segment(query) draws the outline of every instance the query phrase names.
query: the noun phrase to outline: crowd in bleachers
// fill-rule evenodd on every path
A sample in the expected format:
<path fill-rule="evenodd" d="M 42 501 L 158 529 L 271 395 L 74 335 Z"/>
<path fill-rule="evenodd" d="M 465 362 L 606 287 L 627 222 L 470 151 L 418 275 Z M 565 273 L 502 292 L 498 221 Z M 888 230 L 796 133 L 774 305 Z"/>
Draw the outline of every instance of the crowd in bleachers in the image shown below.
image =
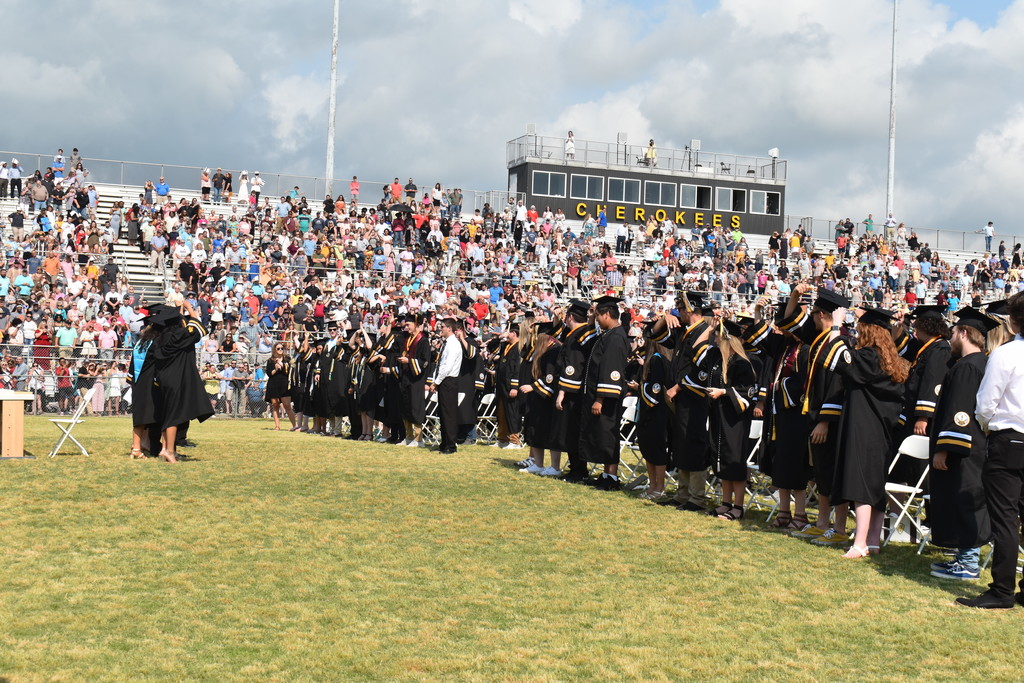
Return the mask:
<path fill-rule="evenodd" d="M 899 311 L 928 300 L 954 309 L 1021 288 L 1021 248 L 1004 244 L 963 267 L 950 264 L 902 224 L 875 230 L 872 221 L 840 221 L 834 243 L 819 245 L 801 228 L 771 235 L 765 249 L 752 249 L 741 231 L 711 226 L 685 226 L 652 219 L 636 225 L 610 223 L 604 213 L 571 221 L 560 212 L 510 199 L 504 206 L 467 209 L 459 188 L 419 187 L 412 180 L 365 188 L 355 176 L 340 193 L 309 199 L 298 186 L 279 198 L 268 196 L 259 173 L 202 170 L 198 193 L 172 190 L 162 177 L 145 182 L 135 202 L 116 201 L 108 214 L 99 210 L 100 198 L 77 149 L 67 158 L 60 149 L 47 169 L 28 173 L 13 159 L 0 165 L 0 199 L 14 198 L 14 210 L 4 211 L 0 325 L 7 367 L 35 366 L 37 358 L 68 359 L 73 371 L 92 361 L 107 376 L 128 358 L 146 303 L 111 256 L 118 241 L 147 253 L 154 273 L 168 275 L 168 300 L 189 299 L 210 331 L 203 343 L 203 371 L 222 373 L 234 362 L 248 365 L 253 377 L 244 387 L 238 380 L 221 380 L 216 396 L 222 407 L 247 415 L 260 388 L 256 375 L 275 340 L 302 333 L 319 333 L 334 325 L 376 333 L 388 320 L 407 313 L 422 313 L 433 326 L 444 310 L 458 310 L 475 332 L 499 331 L 525 309 L 549 310 L 570 297 L 617 293 L 643 318 L 668 313 L 678 290 L 697 290 L 738 313 L 759 296 L 786 297 L 796 281 L 807 280 L 848 296 L 855 305 L 868 301 Z M 2 377 L 7 386 L 22 386 L 24 371 Z"/>

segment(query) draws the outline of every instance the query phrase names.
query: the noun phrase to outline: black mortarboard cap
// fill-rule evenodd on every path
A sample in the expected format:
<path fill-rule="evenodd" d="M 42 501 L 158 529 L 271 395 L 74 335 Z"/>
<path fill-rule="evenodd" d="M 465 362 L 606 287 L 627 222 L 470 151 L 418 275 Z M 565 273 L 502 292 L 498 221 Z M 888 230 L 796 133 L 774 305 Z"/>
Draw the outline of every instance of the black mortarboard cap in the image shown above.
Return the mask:
<path fill-rule="evenodd" d="M 722 325 L 727 333 L 731 336 L 742 338 L 742 334 L 743 328 L 737 322 L 727 319 L 723 319 Z"/>
<path fill-rule="evenodd" d="M 720 307 L 712 304 L 708 304 L 701 307 L 700 311 L 702 316 L 711 316 L 715 315 L 715 311 Z"/>
<path fill-rule="evenodd" d="M 556 323 L 548 321 L 535 323 L 534 326 L 538 334 L 552 334 L 557 327 Z"/>
<path fill-rule="evenodd" d="M 1008 299 L 1001 300 L 989 303 L 986 307 L 985 312 L 990 315 L 1000 315 L 1004 316 L 1008 315 Z"/>
<path fill-rule="evenodd" d="M 616 305 L 622 302 L 624 300 L 622 298 L 611 295 L 604 295 L 597 298 L 593 302 L 595 306 L 605 306 Z"/>
<path fill-rule="evenodd" d="M 581 316 L 586 317 L 589 313 L 591 306 L 588 302 L 578 299 L 571 299 L 569 307 L 569 311 L 577 314 Z"/>
<path fill-rule="evenodd" d="M 687 311 L 697 311 L 704 307 L 704 297 L 699 292 L 687 291 L 684 296 L 678 296 L 678 302 L 683 304 L 683 308 Z"/>
<path fill-rule="evenodd" d="M 817 297 L 813 306 L 827 313 L 831 313 L 840 308 L 849 308 L 851 304 L 849 299 L 835 292 L 824 287 L 819 287 L 817 291 Z"/>
<path fill-rule="evenodd" d="M 912 314 L 914 318 L 931 318 L 942 319 L 947 308 L 946 306 L 940 305 L 917 305 Z"/>
<path fill-rule="evenodd" d="M 862 306 L 863 313 L 857 322 L 860 324 L 870 324 L 879 326 L 887 329 L 891 328 L 894 318 L 894 312 L 880 308 L 871 308 Z"/>
<path fill-rule="evenodd" d="M 998 328 L 1002 323 L 976 309 L 971 307 L 965 307 L 955 313 L 957 320 L 956 324 L 972 327 L 985 334 L 994 329 Z"/>
<path fill-rule="evenodd" d="M 166 326 L 181 319 L 181 315 L 178 308 L 161 304 L 157 304 L 149 308 L 149 314 L 144 320 L 145 324 Z"/>

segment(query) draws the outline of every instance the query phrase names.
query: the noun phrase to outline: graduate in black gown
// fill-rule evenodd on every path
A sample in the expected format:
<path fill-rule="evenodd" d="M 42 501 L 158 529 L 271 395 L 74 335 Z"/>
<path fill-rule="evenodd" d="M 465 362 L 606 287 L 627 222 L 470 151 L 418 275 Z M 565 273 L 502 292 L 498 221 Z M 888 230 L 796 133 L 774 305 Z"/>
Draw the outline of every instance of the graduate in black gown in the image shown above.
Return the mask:
<path fill-rule="evenodd" d="M 153 318 L 153 324 L 161 324 L 165 326 L 151 348 L 155 360 L 156 406 L 155 417 L 163 432 L 163 449 L 159 455 L 169 462 L 176 462 L 176 438 L 178 426 L 191 420 L 204 421 L 213 415 L 213 408 L 207 396 L 196 364 L 195 347 L 207 333 L 190 303 L 186 299 L 182 305 L 186 314 L 184 318 L 176 309 L 165 310 Z"/>
<path fill-rule="evenodd" d="M 588 477 L 587 459 L 580 451 L 580 425 L 582 413 L 582 399 L 583 374 L 598 334 L 597 326 L 589 322 L 591 304 L 574 298 L 563 316 L 561 328 L 557 333 L 562 343 L 558 364 L 560 371 L 558 379 L 558 391 L 555 402 L 555 409 L 563 413 L 557 422 L 558 440 L 564 445 L 569 464 L 569 470 L 563 478 L 570 483 L 584 482 Z"/>
<path fill-rule="evenodd" d="M 622 413 L 622 399 L 625 395 L 625 373 L 630 344 L 625 330 L 620 322 L 619 297 L 603 296 L 595 300 L 595 320 L 602 331 L 595 342 L 584 371 L 583 379 L 579 442 L 580 454 L 590 462 L 602 465 L 604 470 L 600 477 L 590 482 L 597 489 L 610 491 L 621 490 L 621 484 L 617 476 L 620 457 L 620 429 Z"/>
<path fill-rule="evenodd" d="M 818 514 L 815 524 L 791 532 L 795 537 L 807 539 L 819 545 L 840 546 L 850 542 L 846 529 L 849 507 L 845 502 L 832 506 L 832 493 L 839 433 L 838 424 L 843 411 L 844 390 L 841 377 L 833 370 L 836 356 L 846 350 L 847 344 L 839 334 L 838 325 L 833 336 L 833 319 L 836 309 L 848 309 L 852 303 L 846 297 L 820 286 L 813 304 L 803 307 L 799 303 L 801 297 L 814 288 L 808 283 L 799 283 L 791 292 L 779 328 L 790 332 L 809 345 L 807 371 L 804 385 L 801 412 L 808 417 L 810 428 L 809 445 L 818 499 Z"/>
<path fill-rule="evenodd" d="M 711 511 L 717 518 L 734 521 L 742 518 L 747 478 L 747 437 L 750 431 L 754 402 L 757 395 L 757 382 L 753 367 L 743 347 L 742 328 L 733 321 L 725 320 L 720 323 L 712 340 L 696 349 L 698 374 L 709 400 L 708 457 L 716 476 L 722 481 L 722 504 Z"/>
<path fill-rule="evenodd" d="M 290 385 L 290 393 L 292 406 L 295 414 L 295 425 L 291 431 L 308 431 L 308 418 L 312 412 L 310 397 L 312 388 L 313 376 L 313 358 L 315 351 L 312 345 L 310 335 L 302 334 L 298 341 L 298 346 L 295 352 Z"/>
<path fill-rule="evenodd" d="M 396 318 L 393 325 L 382 322 L 375 351 L 369 362 L 376 369 L 378 380 L 383 382 L 382 399 L 376 412 L 376 418 L 383 424 L 383 434 L 389 444 L 407 443 L 407 436 L 402 415 L 402 392 L 399 359 L 405 346 L 406 334 L 404 329 L 405 317 Z"/>
<path fill-rule="evenodd" d="M 290 422 L 290 427 L 294 428 L 296 424 L 295 417 L 291 404 L 291 384 L 293 377 L 293 358 L 288 354 L 285 342 L 279 341 L 274 345 L 271 355 L 266 364 L 265 371 L 268 379 L 265 391 L 265 400 L 269 403 L 270 411 L 275 423 L 275 430 L 280 430 L 280 418 L 281 412 L 285 412 Z"/>
<path fill-rule="evenodd" d="M 950 330 L 943 316 L 946 307 L 937 305 L 928 306 L 918 305 L 913 314 L 913 341 L 908 354 L 903 356 L 911 362 L 910 373 L 905 388 L 903 407 L 899 421 L 900 428 L 893 439 L 894 449 L 890 454 L 890 462 L 895 456 L 900 444 L 909 435 L 927 436 L 936 407 L 944 376 L 953 362 L 949 341 Z M 887 481 L 904 484 L 912 484 L 918 480 L 924 467 L 924 462 L 910 458 L 900 458 L 892 468 Z"/>
<path fill-rule="evenodd" d="M 837 455 L 833 493 L 836 500 L 851 503 L 856 511 L 856 530 L 853 545 L 844 557 L 854 560 L 878 552 L 887 499 L 885 492 L 888 458 L 902 405 L 903 387 L 909 374 L 909 363 L 899 356 L 892 339 L 893 313 L 883 309 L 862 309 L 857 325 L 856 346 L 851 345 L 834 356 L 832 369 L 842 377 L 844 386 L 843 413 L 839 425 L 839 449 Z M 845 317 L 845 311 L 839 309 L 833 314 L 836 328 Z M 830 334 L 839 336 L 837 329 Z"/>
<path fill-rule="evenodd" d="M 327 350 L 327 340 L 321 337 L 316 339 L 314 344 L 315 350 L 315 360 L 313 386 L 311 394 L 311 401 L 313 408 L 314 423 L 312 430 L 314 434 L 327 435 L 327 422 L 330 411 L 328 393 L 328 378 L 330 371 L 331 358 Z"/>
<path fill-rule="evenodd" d="M 700 339 L 706 339 L 709 329 L 703 315 L 704 299 L 698 292 L 686 292 L 677 299 L 677 315 L 667 314 L 645 332 L 648 337 L 672 350 L 671 379 L 665 396 L 673 405 L 670 442 L 672 463 L 678 471 L 679 486 L 674 497 L 658 504 L 670 504 L 686 510 L 701 511 L 705 510 L 708 459 L 707 440 L 708 398 L 697 378 L 697 370 L 694 364 L 694 349 Z"/>
<path fill-rule="evenodd" d="M 405 445 L 409 447 L 417 447 L 421 445 L 422 430 L 426 412 L 426 386 L 432 354 L 429 337 L 423 316 L 419 314 L 408 314 L 405 324 L 405 338 L 401 354 L 398 358 L 397 373 L 400 379 L 402 416 L 407 436 Z"/>
<path fill-rule="evenodd" d="M 153 320 L 161 314 L 162 310 L 171 308 L 160 303 L 149 308 L 138 340 L 133 348 L 129 379 L 132 389 L 133 442 L 131 452 L 131 459 L 142 459 L 144 442 L 156 421 L 155 389 L 155 354 L 150 353 L 154 342 L 163 330 L 164 324 L 153 324 Z M 150 443 L 150 450 L 156 444 Z"/>
<path fill-rule="evenodd" d="M 656 502 L 664 498 L 666 470 L 670 460 L 668 439 L 672 414 L 664 394 L 671 383 L 671 350 L 648 339 L 643 350 L 640 373 L 637 378 L 638 410 L 636 433 L 638 446 L 645 462 L 648 474 L 649 487 L 640 497 Z"/>
<path fill-rule="evenodd" d="M 977 394 L 985 372 L 987 357 L 984 351 L 988 332 L 997 328 L 1001 323 L 968 306 L 956 313 L 957 319 L 950 342 L 952 354 L 957 360 L 944 376 L 934 416 L 931 422 L 930 449 L 932 456 L 930 478 L 930 501 L 928 506 L 927 523 L 931 530 L 931 542 L 941 547 L 957 549 L 952 561 L 936 563 L 931 569 L 931 575 L 941 578 L 961 580 L 978 578 L 980 547 L 992 540 L 992 530 L 982 478 L 987 452 L 987 439 L 975 416 Z"/>
<path fill-rule="evenodd" d="M 560 472 L 563 446 L 556 423 L 562 416 L 554 407 L 559 373 L 558 361 L 561 345 L 553 334 L 557 326 L 551 322 L 535 323 L 536 336 L 533 341 L 532 360 L 523 366 L 528 368 L 528 381 L 520 381 L 519 391 L 525 396 L 524 437 L 530 448 L 531 463 L 524 471 L 545 476 L 557 476 Z M 550 466 L 545 469 L 545 451 L 550 451 Z"/>
<path fill-rule="evenodd" d="M 521 447 L 520 434 L 522 427 L 521 402 L 518 393 L 522 360 L 518 324 L 510 323 L 494 355 L 495 400 L 497 404 L 498 444 L 503 447 L 516 448 Z"/>
<path fill-rule="evenodd" d="M 809 347 L 791 332 L 771 331 L 765 320 L 746 328 L 743 334 L 761 349 L 764 363 L 758 385 L 764 389 L 759 392 L 753 416 L 763 419 L 760 470 L 770 476 L 779 494 L 779 511 L 770 526 L 800 531 L 810 523 L 806 515 L 806 492 L 810 471 L 808 440 L 810 429 L 809 419 L 803 410 L 803 393 L 807 375 Z M 756 311 L 759 315 L 764 306 L 759 306 Z M 791 498 L 795 509 L 791 513 Z M 785 316 L 782 308 L 779 318 Z"/>
<path fill-rule="evenodd" d="M 471 438 L 475 439 L 474 433 L 485 380 L 484 363 L 479 343 L 466 329 L 464 321 L 460 320 L 456 327 L 456 335 L 463 350 L 463 357 L 458 380 L 460 400 L 458 407 L 458 419 L 459 423 L 457 443 L 461 445 Z"/>

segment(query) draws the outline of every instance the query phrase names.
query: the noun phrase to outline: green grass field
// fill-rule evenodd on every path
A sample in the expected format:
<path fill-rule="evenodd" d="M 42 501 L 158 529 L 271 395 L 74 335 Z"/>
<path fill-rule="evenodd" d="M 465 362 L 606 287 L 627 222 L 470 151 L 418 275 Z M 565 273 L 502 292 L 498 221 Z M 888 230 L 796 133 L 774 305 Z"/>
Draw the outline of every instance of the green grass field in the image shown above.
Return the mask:
<path fill-rule="evenodd" d="M 216 420 L 192 428 L 195 460 L 176 465 L 127 459 L 131 423 L 126 419 L 90 419 L 75 433 L 95 454 L 45 458 L 58 433 L 45 419 L 28 418 L 26 448 L 39 459 L 0 462 L 2 567 L 0 594 L 0 680 L 512 680 L 1019 680 L 1023 610 L 995 613 L 954 607 L 954 596 L 977 593 L 981 584 L 944 582 L 928 577 L 928 564 L 939 555 L 916 556 L 910 547 L 889 548 L 874 560 L 844 561 L 839 550 L 820 548 L 767 530 L 758 516 L 737 524 L 645 504 L 635 498 L 520 474 L 508 466 L 524 452 L 471 446 L 450 457 L 418 450 L 271 431 L 269 422 Z"/>

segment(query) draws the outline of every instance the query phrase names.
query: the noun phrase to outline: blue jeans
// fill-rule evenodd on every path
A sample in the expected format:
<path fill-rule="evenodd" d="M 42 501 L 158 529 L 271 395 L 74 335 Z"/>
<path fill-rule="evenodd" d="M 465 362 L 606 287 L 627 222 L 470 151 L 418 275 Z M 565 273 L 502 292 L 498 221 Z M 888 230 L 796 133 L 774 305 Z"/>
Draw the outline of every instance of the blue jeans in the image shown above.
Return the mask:
<path fill-rule="evenodd" d="M 47 208 L 47 201 L 45 200 L 39 201 L 41 200 L 33 200 L 34 211 L 38 212 Z"/>
<path fill-rule="evenodd" d="M 986 236 L 985 239 L 986 246 L 985 249 L 986 251 L 991 252 L 991 247 L 993 238 L 989 236 Z"/>
<path fill-rule="evenodd" d="M 212 192 L 213 202 L 220 203 L 222 198 L 222 194 L 223 192 L 222 188 L 213 187 Z"/>
<path fill-rule="evenodd" d="M 979 571 L 980 547 L 974 548 L 968 548 L 958 549 L 955 555 L 955 561 L 973 571 Z"/>

